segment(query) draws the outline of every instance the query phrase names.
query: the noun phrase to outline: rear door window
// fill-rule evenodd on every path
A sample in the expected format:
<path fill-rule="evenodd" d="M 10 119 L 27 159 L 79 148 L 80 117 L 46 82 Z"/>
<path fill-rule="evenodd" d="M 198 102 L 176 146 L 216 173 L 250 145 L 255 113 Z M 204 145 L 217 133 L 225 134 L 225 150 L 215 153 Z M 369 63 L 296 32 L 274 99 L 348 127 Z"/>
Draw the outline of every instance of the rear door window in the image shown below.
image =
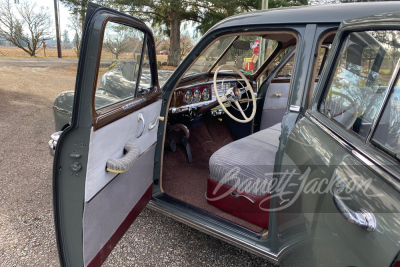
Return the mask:
<path fill-rule="evenodd" d="M 364 138 L 368 135 L 369 131 L 386 93 L 398 59 L 400 55 L 400 35 L 398 31 L 388 30 L 381 30 L 379 31 L 367 31 L 350 33 L 344 40 L 338 58 L 335 68 L 335 72 L 330 81 L 327 92 L 320 107 L 321 112 L 344 127 L 348 130 L 353 132 Z"/>
<path fill-rule="evenodd" d="M 384 111 L 380 119 L 373 136 L 370 142 L 376 146 L 377 146 L 398 159 L 400 159 L 400 81 L 397 80 L 396 84 L 390 95 L 389 100 L 386 104 Z"/>

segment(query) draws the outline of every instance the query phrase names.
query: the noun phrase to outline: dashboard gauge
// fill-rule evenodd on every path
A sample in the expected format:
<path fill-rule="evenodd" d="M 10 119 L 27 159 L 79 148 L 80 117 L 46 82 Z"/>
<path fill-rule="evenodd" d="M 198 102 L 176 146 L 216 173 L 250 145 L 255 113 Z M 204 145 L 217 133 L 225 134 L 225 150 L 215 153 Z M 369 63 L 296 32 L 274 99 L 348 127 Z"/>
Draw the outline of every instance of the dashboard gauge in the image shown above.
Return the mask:
<path fill-rule="evenodd" d="M 189 90 L 187 90 L 184 96 L 184 102 L 188 104 L 189 104 L 191 103 L 193 99 L 193 95 L 191 91 Z"/>
<path fill-rule="evenodd" d="M 203 100 L 208 100 L 210 97 L 210 93 L 208 89 L 206 88 L 204 88 L 202 94 Z"/>
<path fill-rule="evenodd" d="M 196 89 L 194 92 L 193 97 L 193 101 L 195 102 L 199 102 L 201 99 L 201 93 L 199 89 Z"/>

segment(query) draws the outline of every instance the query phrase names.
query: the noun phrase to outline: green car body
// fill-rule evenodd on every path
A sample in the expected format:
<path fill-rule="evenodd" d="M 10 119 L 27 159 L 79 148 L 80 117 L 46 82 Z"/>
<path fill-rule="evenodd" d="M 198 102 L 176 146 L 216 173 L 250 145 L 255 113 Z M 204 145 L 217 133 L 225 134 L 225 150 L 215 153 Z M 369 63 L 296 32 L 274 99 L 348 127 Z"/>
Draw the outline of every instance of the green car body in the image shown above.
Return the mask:
<path fill-rule="evenodd" d="M 400 16 L 389 12 L 400 12 L 400 4 L 394 2 L 347 4 L 291 8 L 245 13 L 225 19 L 207 32 L 160 89 L 158 85 L 155 51 L 148 53 L 152 79 L 151 84 L 159 94 L 161 106 L 160 117 L 168 117 L 169 101 L 177 84 L 208 73 L 181 78 L 206 47 L 216 39 L 226 34 L 274 30 L 295 32 L 298 38 L 294 66 L 278 149 L 275 159 L 274 170 L 281 185 L 286 191 L 288 198 L 271 198 L 269 214 L 269 227 L 266 235 L 258 235 L 215 218 L 202 215 L 198 210 L 189 208 L 164 196 L 160 183 L 166 123 L 160 120 L 157 132 L 157 145 L 151 146 L 152 184 L 150 191 L 142 196 L 143 204 L 129 213 L 121 225 L 129 226 L 143 207 L 149 202 L 148 207 L 204 232 L 284 266 L 392 266 L 400 250 L 400 166 L 397 160 L 381 149 L 353 133 L 321 112 L 321 105 L 334 74 L 339 52 L 348 33 L 369 30 L 391 29 L 400 30 Z M 55 106 L 56 130 L 64 130 L 65 122 L 72 116 L 70 127 L 65 130 L 58 141 L 53 170 L 54 207 L 57 241 L 61 264 L 65 266 L 100 265 L 124 232 L 120 226 L 116 230 L 112 240 L 104 245 L 110 248 L 99 250 L 95 258 L 88 260 L 85 255 L 85 227 L 82 223 L 93 199 L 85 200 L 86 174 L 94 123 L 92 100 L 95 93 L 93 87 L 97 61 L 93 59 L 98 51 L 106 21 L 127 21 L 149 35 L 148 42 L 151 47 L 151 32 L 141 21 L 97 5 L 89 4 L 86 29 L 79 62 L 77 83 L 75 92 L 66 92 L 59 95 Z M 333 31 L 337 32 L 318 83 L 314 90 L 314 59 L 318 56 L 317 47 L 325 34 Z M 262 108 L 272 76 L 259 85 L 256 116 L 254 120 L 254 132 L 259 129 L 263 117 Z M 358 177 L 358 183 L 365 186 L 348 193 L 346 199 L 340 200 L 330 186 L 337 181 L 350 187 L 353 177 Z M 354 212 L 365 219 L 366 226 L 347 217 Z M 79 164 L 82 169 L 74 170 L 71 164 Z M 393 75 L 392 84 L 399 71 L 398 65 Z M 289 169 L 294 170 L 295 176 L 288 173 Z M 102 231 L 95 228 L 89 231 Z M 313 190 L 319 193 L 310 194 Z"/>

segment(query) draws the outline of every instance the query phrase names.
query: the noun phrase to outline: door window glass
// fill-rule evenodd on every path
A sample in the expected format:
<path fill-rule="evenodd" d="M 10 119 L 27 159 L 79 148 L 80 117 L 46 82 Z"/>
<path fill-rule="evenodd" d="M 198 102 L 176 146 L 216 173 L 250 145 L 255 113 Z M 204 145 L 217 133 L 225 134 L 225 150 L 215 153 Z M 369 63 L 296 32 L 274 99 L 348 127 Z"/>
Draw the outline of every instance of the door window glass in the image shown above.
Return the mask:
<path fill-rule="evenodd" d="M 95 98 L 95 108 L 98 110 L 126 100 L 135 97 L 137 88 L 138 80 L 141 87 L 147 87 L 148 92 L 150 85 L 147 79 L 151 79 L 151 74 L 144 69 L 140 70 L 140 64 L 142 56 L 145 34 L 141 31 L 128 26 L 111 22 L 108 22 L 104 32 L 101 55 Z M 143 63 L 148 65 L 148 57 L 144 56 Z M 138 76 L 142 72 L 146 78 L 142 82 L 142 75 Z"/>
<path fill-rule="evenodd" d="M 142 70 L 140 80 L 139 78 L 139 83 L 137 96 L 140 96 L 145 94 L 149 92 L 152 87 L 152 77 L 150 67 L 149 56 L 148 51 L 148 47 L 149 46 L 145 45 L 143 51 Z M 160 86 L 165 83 L 165 80 L 160 77 L 159 76 L 160 82 Z M 137 59 L 140 60 L 140 58 Z"/>
<path fill-rule="evenodd" d="M 398 80 L 390 96 L 383 113 L 374 133 L 373 137 L 370 141 L 375 145 L 376 145 L 397 157 L 400 160 L 400 81 Z"/>
<path fill-rule="evenodd" d="M 366 137 L 373 121 L 383 100 L 383 96 L 388 89 L 388 85 L 400 54 L 400 36 L 398 31 L 371 31 L 355 32 L 348 35 L 345 39 L 339 54 L 334 73 L 328 86 L 329 89 L 326 94 L 320 108 L 322 113 L 339 123 L 347 129 L 356 133 L 362 137 Z"/>
<path fill-rule="evenodd" d="M 294 61 L 295 55 L 293 55 L 284 66 L 279 72 L 277 75 L 277 77 L 284 77 L 289 78 L 291 77 L 293 73 Z"/>

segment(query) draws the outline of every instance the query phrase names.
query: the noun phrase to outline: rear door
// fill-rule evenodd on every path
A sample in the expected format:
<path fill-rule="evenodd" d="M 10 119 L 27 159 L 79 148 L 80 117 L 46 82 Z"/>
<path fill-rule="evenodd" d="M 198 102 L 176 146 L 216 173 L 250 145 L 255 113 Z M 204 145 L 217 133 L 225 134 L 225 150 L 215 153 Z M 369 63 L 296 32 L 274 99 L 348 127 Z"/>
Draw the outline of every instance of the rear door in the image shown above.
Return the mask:
<path fill-rule="evenodd" d="M 61 266 L 99 266 L 104 262 L 111 251 L 151 198 L 155 147 L 157 138 L 158 120 L 161 108 L 160 89 L 158 85 L 156 57 L 152 32 L 143 22 L 133 17 L 93 4 L 89 4 L 85 24 L 77 73 L 73 114 L 70 128 L 64 131 L 59 140 L 55 156 L 53 172 L 53 188 L 54 212 L 57 242 Z"/>
<path fill-rule="evenodd" d="M 274 208 L 277 218 L 277 234 L 275 238 L 281 253 L 288 252 L 281 262 L 283 266 L 301 265 L 308 266 L 390 266 L 400 250 L 400 180 L 399 152 L 400 148 L 400 97 L 399 67 L 400 63 L 400 23 L 398 14 L 387 14 L 343 22 L 330 51 L 324 72 L 315 91 L 311 108 L 301 113 L 299 119 L 289 135 L 281 155 L 280 183 L 273 193 L 276 197 Z"/>

